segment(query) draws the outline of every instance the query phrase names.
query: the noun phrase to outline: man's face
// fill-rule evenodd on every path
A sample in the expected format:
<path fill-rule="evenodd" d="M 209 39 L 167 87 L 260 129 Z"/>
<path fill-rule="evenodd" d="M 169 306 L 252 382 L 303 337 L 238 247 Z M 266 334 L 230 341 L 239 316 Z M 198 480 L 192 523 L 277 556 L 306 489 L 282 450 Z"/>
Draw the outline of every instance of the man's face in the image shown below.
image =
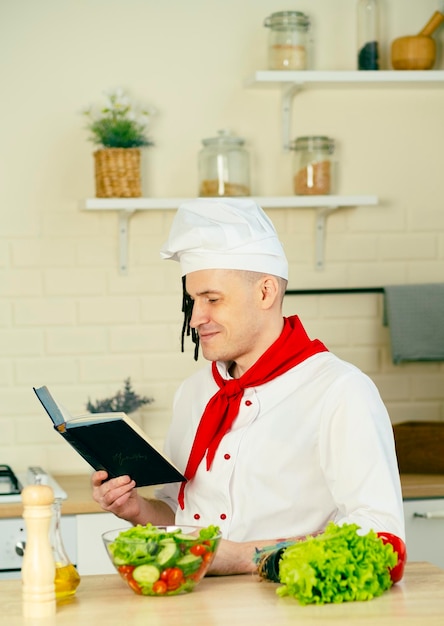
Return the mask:
<path fill-rule="evenodd" d="M 260 301 L 260 273 L 254 281 L 241 271 L 216 269 L 195 271 L 186 276 L 186 290 L 194 301 L 192 317 L 190 325 L 198 331 L 203 355 L 207 360 L 234 361 L 245 364 L 248 368 L 257 358 L 256 353 L 261 330 Z"/>

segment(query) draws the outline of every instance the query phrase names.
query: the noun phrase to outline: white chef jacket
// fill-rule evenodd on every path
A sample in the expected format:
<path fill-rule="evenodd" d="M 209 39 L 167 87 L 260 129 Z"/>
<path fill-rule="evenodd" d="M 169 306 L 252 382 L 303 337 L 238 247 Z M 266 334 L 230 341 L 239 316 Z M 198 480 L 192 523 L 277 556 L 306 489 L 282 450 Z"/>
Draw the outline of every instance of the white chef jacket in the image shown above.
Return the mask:
<path fill-rule="evenodd" d="M 268 383 L 245 390 L 238 415 L 231 429 L 222 439 L 210 470 L 206 470 L 206 458 L 202 461 L 194 478 L 186 484 L 184 511 L 177 505 L 178 483 L 164 485 L 155 493 L 176 512 L 176 524 L 219 525 L 225 538 L 237 541 L 285 538 L 309 534 L 323 529 L 328 521 L 358 524 L 364 533 L 370 530 L 390 532 L 404 539 L 405 534 L 401 489 L 391 423 L 386 409 L 374 384 L 363 372 L 329 352 L 321 352 L 309 358 Z M 165 442 L 165 452 L 181 471 L 185 469 L 198 424 L 208 401 L 218 390 L 209 365 L 185 380 L 176 393 L 171 426 Z M 218 362 L 217 366 L 223 378 L 230 378 L 226 363 Z"/>

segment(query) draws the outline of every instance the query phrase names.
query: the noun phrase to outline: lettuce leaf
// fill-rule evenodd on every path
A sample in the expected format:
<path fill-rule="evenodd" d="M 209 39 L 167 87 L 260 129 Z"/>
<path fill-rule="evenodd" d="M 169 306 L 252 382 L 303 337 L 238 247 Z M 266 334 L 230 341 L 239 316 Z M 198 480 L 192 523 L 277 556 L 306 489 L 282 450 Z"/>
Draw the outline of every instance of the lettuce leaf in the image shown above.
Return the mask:
<path fill-rule="evenodd" d="M 178 543 L 182 543 L 182 529 L 179 527 L 176 529 L 168 531 L 148 523 L 145 526 L 137 525 L 120 532 L 113 542 L 107 545 L 115 564 L 128 564 L 136 566 L 154 561 L 157 554 L 160 550 L 164 541 L 169 539 Z M 205 540 L 212 541 L 220 533 L 219 527 L 213 525 L 205 528 L 201 528 L 195 538 L 196 542 Z"/>
<path fill-rule="evenodd" d="M 380 595 L 392 586 L 389 570 L 397 564 L 397 555 L 390 544 L 384 544 L 373 531 L 363 535 L 358 534 L 359 527 L 355 524 L 346 524 L 339 526 L 330 521 L 323 533 L 291 545 L 283 550 L 279 566 L 279 581 L 284 584 L 276 590 L 278 595 L 295 597 L 303 605 L 312 603 L 319 604 L 369 600 Z"/>

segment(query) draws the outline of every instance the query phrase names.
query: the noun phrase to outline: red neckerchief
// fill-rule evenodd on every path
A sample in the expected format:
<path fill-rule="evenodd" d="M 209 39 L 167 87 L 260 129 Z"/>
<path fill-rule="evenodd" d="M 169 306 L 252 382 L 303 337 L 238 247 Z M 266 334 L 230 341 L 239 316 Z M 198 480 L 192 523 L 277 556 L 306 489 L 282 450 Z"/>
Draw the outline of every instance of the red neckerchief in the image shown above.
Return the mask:
<path fill-rule="evenodd" d="M 266 383 L 279 376 L 316 353 L 328 350 L 319 340 L 310 340 L 297 316 L 284 318 L 284 325 L 281 335 L 266 351 L 240 378 L 225 380 L 220 374 L 214 361 L 212 365 L 212 374 L 219 388 L 215 395 L 209 400 L 199 423 L 184 474 L 188 481 L 194 477 L 198 467 L 205 455 L 207 470 L 209 470 L 220 442 L 224 436 L 230 429 L 238 413 L 245 388 L 259 386 Z M 186 482 L 182 482 L 180 489 L 178 499 L 180 507 L 184 509 L 184 493 Z"/>

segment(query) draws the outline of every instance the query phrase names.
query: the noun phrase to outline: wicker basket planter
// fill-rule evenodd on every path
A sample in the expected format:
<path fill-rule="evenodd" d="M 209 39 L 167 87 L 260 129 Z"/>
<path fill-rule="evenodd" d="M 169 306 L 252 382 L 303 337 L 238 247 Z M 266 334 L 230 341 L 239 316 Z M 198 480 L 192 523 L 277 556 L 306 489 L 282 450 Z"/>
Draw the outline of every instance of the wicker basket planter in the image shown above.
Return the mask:
<path fill-rule="evenodd" d="M 95 167 L 96 197 L 108 198 L 111 197 L 141 197 L 142 193 L 141 188 L 140 163 L 141 159 L 141 152 L 140 148 L 107 148 L 94 151 Z"/>

